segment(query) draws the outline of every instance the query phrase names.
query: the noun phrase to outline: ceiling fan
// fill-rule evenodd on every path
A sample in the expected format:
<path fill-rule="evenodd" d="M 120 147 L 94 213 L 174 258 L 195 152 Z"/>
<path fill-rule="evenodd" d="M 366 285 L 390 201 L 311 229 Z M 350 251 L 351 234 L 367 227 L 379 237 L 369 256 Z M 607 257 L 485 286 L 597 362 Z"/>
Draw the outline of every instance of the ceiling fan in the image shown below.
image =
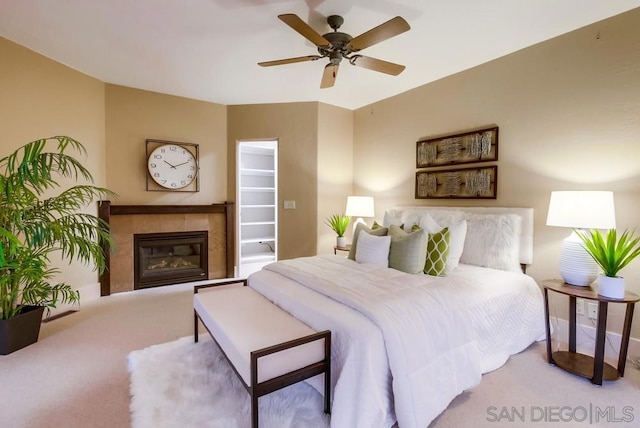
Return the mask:
<path fill-rule="evenodd" d="M 409 30 L 410 26 L 403 18 L 398 16 L 358 36 L 354 37 L 338 30 L 344 21 L 343 17 L 336 15 L 332 15 L 327 18 L 327 22 L 334 31 L 321 35 L 295 14 L 282 14 L 277 17 L 308 40 L 316 45 L 319 55 L 310 55 L 257 63 L 264 67 L 316 60 L 323 58 L 328 58 L 330 62 L 325 65 L 320 88 L 326 88 L 334 86 L 340 62 L 343 58 L 353 65 L 392 75 L 398 75 L 404 70 L 405 66 L 358 54 L 359 51 Z"/>

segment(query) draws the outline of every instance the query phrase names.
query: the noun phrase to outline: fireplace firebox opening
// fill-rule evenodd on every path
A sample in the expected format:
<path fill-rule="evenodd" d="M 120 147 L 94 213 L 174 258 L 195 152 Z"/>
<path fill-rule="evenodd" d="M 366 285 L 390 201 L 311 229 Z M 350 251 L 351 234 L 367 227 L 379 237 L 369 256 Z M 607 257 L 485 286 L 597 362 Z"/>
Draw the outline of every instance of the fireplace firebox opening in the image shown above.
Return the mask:
<path fill-rule="evenodd" d="M 139 289 L 208 279 L 208 231 L 190 231 L 183 232 L 134 234 L 134 289 Z"/>

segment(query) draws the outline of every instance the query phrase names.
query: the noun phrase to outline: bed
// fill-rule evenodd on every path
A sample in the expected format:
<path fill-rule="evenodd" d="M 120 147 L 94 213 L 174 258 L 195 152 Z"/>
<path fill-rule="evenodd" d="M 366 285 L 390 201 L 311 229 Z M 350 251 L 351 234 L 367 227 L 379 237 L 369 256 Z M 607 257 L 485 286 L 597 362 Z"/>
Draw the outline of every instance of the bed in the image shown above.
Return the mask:
<path fill-rule="evenodd" d="M 544 338 L 544 312 L 540 289 L 532 278 L 523 273 L 519 266 L 532 264 L 533 209 L 525 208 L 396 207 L 386 211 L 382 226 L 389 230 L 401 228 L 409 235 L 414 223 L 425 229 L 437 228 L 458 234 L 447 237 L 453 250 L 454 240 L 463 245 L 457 265 L 449 265 L 454 251 L 447 251 L 447 271 L 440 276 L 412 273 L 334 255 L 323 255 L 276 262 L 251 275 L 248 282 L 250 286 L 315 330 L 332 330 L 332 427 L 390 427 L 397 423 L 402 428 L 423 428 L 439 415 L 457 395 L 479 383 L 483 374 L 501 367 L 510 356 L 527 348 L 532 342 Z M 323 388 L 317 378 L 309 382 L 321 392 Z M 461 224 L 465 230 L 460 243 Z M 437 234 L 430 229 L 429 239 Z"/>

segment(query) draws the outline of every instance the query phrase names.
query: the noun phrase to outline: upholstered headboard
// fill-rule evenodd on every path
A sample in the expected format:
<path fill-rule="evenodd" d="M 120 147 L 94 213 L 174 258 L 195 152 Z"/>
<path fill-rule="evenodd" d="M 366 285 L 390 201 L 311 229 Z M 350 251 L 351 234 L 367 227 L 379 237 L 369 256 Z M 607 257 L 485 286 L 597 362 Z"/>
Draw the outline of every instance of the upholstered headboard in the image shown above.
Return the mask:
<path fill-rule="evenodd" d="M 533 208 L 506 207 L 451 207 L 429 206 L 398 206 L 387 209 L 387 212 L 393 216 L 400 218 L 402 214 L 408 211 L 425 211 L 425 212 L 437 210 L 445 211 L 459 211 L 478 214 L 515 214 L 521 217 L 522 220 L 521 225 L 519 259 L 521 264 L 531 265 L 533 261 L 533 239 L 534 217 L 534 212 Z"/>

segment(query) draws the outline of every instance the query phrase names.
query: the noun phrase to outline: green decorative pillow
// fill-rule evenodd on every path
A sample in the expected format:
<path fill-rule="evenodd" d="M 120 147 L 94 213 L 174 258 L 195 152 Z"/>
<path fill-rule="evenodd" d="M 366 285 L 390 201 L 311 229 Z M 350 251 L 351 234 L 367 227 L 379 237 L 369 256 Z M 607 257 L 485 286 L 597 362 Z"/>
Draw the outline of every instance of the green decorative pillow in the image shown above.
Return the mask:
<path fill-rule="evenodd" d="M 428 234 L 426 230 L 420 229 L 410 233 L 405 232 L 402 228 L 396 225 L 390 225 L 388 233 L 391 238 L 391 245 L 389 255 L 389 267 L 408 273 L 415 274 L 424 271 L 426 260 Z"/>
<path fill-rule="evenodd" d="M 354 232 L 353 237 L 352 244 L 348 256 L 348 258 L 355 261 L 357 259 L 355 258 L 358 236 L 358 234 L 362 231 L 371 235 L 378 236 L 387 236 L 388 229 L 383 227 L 375 230 L 372 230 L 362 223 L 358 223 Z"/>
<path fill-rule="evenodd" d="M 429 234 L 426 249 L 426 261 L 424 267 L 424 273 L 433 276 L 446 276 L 446 263 L 448 258 L 450 234 L 449 229 L 446 227 L 438 232 L 433 234 Z"/>

